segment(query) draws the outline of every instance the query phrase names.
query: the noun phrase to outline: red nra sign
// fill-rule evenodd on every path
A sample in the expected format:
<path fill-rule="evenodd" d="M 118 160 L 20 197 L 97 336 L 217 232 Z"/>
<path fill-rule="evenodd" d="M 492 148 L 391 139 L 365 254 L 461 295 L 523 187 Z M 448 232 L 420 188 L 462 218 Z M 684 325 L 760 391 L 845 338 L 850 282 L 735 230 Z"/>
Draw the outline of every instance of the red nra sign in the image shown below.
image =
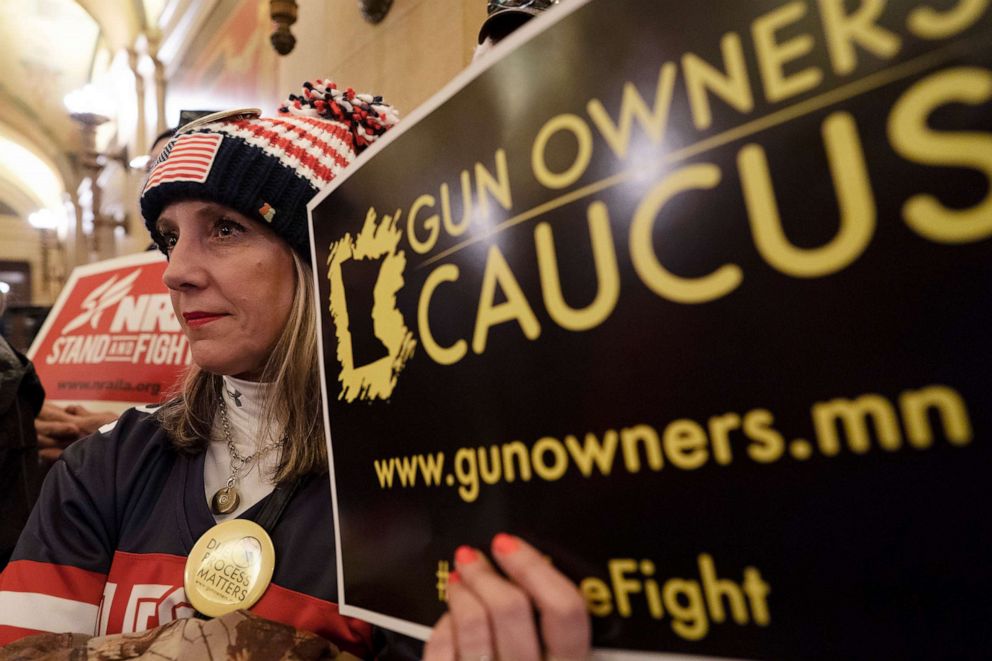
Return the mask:
<path fill-rule="evenodd" d="M 146 252 L 84 266 L 74 270 L 29 351 L 49 399 L 68 402 L 97 401 L 129 403 L 152 403 L 160 401 L 177 380 L 190 360 L 188 342 L 173 311 L 169 295 L 161 280 L 167 261 L 159 252 Z"/>

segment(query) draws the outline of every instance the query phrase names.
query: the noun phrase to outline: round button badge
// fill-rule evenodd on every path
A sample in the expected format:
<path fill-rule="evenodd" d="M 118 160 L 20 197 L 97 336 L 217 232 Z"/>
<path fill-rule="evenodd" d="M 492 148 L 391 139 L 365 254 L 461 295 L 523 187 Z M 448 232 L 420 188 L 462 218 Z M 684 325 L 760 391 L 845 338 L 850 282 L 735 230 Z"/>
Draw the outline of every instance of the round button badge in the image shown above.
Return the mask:
<path fill-rule="evenodd" d="M 191 605 L 199 612 L 210 617 L 217 617 L 236 610 L 249 608 L 257 602 L 268 587 L 274 570 L 275 552 L 270 537 L 262 527 L 251 521 L 235 519 L 220 523 L 209 529 L 196 543 L 187 559 L 184 577 L 185 591 Z"/>

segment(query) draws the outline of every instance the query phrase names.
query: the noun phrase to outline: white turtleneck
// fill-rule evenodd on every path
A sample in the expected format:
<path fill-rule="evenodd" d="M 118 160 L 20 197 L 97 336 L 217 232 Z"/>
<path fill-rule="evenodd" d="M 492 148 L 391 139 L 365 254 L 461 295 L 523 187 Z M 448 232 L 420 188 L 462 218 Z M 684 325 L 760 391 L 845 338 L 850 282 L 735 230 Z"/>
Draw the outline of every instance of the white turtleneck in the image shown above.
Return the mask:
<path fill-rule="evenodd" d="M 278 440 L 282 432 L 272 420 L 262 425 L 262 409 L 272 384 L 246 381 L 228 376 L 223 376 L 223 396 L 229 418 L 232 439 L 240 455 L 247 456 Z M 236 517 L 266 496 L 275 488 L 271 479 L 279 462 L 280 450 L 271 450 L 258 461 L 253 461 L 248 468 L 243 470 L 236 485 L 240 499 L 239 506 L 230 514 L 214 514 L 215 520 L 219 522 Z M 231 459 L 220 414 L 214 419 L 212 439 L 208 446 L 204 463 L 204 482 L 208 504 L 217 490 L 226 485 L 230 475 Z"/>

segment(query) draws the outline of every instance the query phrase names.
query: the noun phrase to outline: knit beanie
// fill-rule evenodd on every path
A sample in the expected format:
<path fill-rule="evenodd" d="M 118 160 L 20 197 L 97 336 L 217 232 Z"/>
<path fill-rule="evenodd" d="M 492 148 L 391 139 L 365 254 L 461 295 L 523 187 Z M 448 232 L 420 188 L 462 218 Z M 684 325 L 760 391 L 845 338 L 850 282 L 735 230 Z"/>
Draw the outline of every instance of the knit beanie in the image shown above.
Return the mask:
<path fill-rule="evenodd" d="M 149 174 L 141 194 L 140 205 L 145 224 L 161 250 L 166 253 L 165 243 L 154 227 L 160 214 L 170 203 L 186 200 L 203 200 L 219 203 L 268 225 L 308 261 L 310 256 L 306 204 L 366 148 L 399 120 L 396 111 L 377 96 L 356 93 L 350 88 L 340 91 L 334 82 L 320 79 L 303 83 L 302 94 L 289 96 L 274 118 L 261 117 L 258 110 L 230 111 L 207 116 L 180 129 L 163 150 Z"/>

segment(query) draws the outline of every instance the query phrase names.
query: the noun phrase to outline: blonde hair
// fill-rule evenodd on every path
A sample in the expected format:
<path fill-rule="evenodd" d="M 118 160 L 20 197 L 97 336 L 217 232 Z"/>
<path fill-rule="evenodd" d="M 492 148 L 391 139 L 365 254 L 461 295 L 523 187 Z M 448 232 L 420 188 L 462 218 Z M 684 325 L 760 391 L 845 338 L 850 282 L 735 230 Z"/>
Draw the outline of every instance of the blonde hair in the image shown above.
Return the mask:
<path fill-rule="evenodd" d="M 314 308 L 315 295 L 310 267 L 293 251 L 296 286 L 289 316 L 284 329 L 274 346 L 261 373 L 260 381 L 271 384 L 269 399 L 263 404 L 261 419 L 276 421 L 284 431 L 286 439 L 280 463 L 274 476 L 274 482 L 280 483 L 311 473 L 327 472 L 327 457 L 323 431 L 319 380 L 316 323 Z M 159 408 L 156 414 L 177 450 L 188 453 L 199 453 L 207 447 L 221 398 L 222 377 L 205 371 L 195 365 L 190 365 L 177 395 Z"/>

